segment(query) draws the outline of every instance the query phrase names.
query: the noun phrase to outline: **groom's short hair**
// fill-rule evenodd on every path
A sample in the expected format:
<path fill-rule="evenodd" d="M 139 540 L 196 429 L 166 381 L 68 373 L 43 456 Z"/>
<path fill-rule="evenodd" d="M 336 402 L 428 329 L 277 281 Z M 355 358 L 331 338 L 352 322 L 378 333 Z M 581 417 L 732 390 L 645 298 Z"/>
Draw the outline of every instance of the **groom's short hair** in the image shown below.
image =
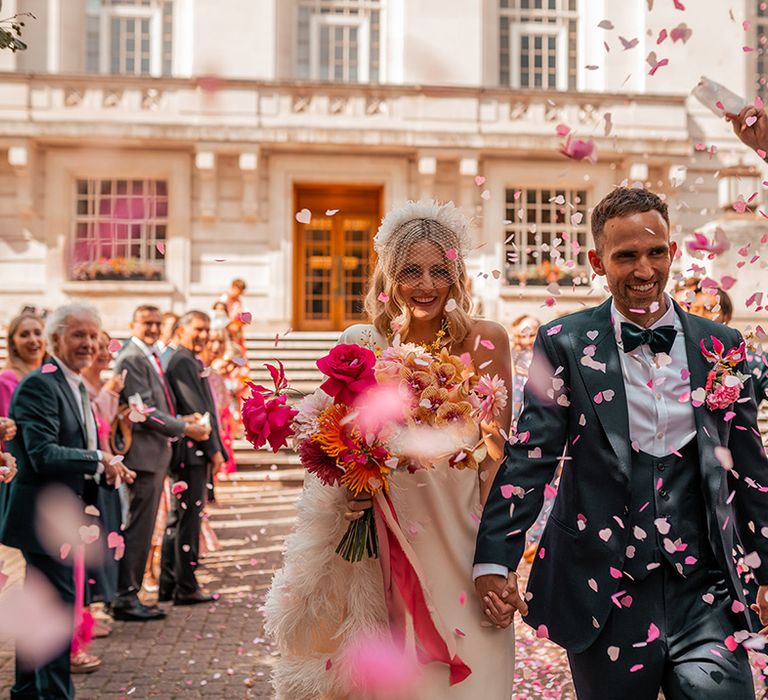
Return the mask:
<path fill-rule="evenodd" d="M 591 225 L 595 248 L 599 253 L 602 249 L 604 237 L 604 228 L 608 220 L 651 211 L 658 211 L 666 223 L 668 228 L 670 223 L 667 204 L 656 194 L 648 190 L 641 188 L 616 187 L 597 204 L 592 212 Z"/>

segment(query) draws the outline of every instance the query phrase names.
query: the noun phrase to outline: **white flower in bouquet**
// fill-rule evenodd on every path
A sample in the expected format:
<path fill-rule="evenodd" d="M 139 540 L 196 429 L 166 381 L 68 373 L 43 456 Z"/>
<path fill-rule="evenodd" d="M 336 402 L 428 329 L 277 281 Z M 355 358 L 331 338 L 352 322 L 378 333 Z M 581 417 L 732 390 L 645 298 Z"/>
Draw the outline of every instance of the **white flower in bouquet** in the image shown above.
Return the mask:
<path fill-rule="evenodd" d="M 301 399 L 296 406 L 298 413 L 294 419 L 294 427 L 295 433 L 293 437 L 294 445 L 298 446 L 303 441 L 318 431 L 318 418 L 327 408 L 333 404 L 333 398 L 321 389 L 317 390 Z"/>

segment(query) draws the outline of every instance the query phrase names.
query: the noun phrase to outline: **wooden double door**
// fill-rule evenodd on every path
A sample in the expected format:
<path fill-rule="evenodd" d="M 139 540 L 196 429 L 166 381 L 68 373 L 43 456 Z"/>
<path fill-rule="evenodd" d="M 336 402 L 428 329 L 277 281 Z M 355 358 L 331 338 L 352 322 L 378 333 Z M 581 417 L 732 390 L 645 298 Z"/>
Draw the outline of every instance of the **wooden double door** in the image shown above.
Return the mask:
<path fill-rule="evenodd" d="M 340 330 L 351 324 L 366 320 L 363 304 L 374 262 L 373 239 L 381 218 L 382 188 L 347 186 L 295 186 L 295 212 L 310 211 L 309 224 L 294 220 L 294 328 L 298 330 Z"/>

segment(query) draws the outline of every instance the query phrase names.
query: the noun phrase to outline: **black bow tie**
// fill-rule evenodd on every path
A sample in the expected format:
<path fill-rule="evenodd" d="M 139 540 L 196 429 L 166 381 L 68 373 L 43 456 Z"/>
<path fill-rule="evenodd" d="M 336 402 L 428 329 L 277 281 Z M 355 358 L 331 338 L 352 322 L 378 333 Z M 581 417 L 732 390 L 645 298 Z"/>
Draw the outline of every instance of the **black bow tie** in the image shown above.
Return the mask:
<path fill-rule="evenodd" d="M 659 353 L 663 352 L 669 354 L 674 342 L 677 332 L 673 326 L 663 326 L 652 329 L 641 328 L 630 323 L 621 323 L 621 335 L 624 352 L 630 352 L 641 345 L 648 345 L 653 353 Z"/>

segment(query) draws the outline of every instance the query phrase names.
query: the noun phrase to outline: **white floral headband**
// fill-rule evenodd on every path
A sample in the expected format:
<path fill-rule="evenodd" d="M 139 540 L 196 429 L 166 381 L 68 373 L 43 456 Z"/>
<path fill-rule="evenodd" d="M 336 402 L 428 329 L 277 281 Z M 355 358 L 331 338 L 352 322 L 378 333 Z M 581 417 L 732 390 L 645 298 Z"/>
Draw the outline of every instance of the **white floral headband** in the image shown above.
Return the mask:
<path fill-rule="evenodd" d="M 379 255 L 384 250 L 391 235 L 409 221 L 421 219 L 433 220 L 456 234 L 458 245 L 458 256 L 465 256 L 470 249 L 469 219 L 451 202 L 441 204 L 434 200 L 420 200 L 418 201 L 409 201 L 403 206 L 390 210 L 384 218 L 374 238 L 374 248 Z"/>

